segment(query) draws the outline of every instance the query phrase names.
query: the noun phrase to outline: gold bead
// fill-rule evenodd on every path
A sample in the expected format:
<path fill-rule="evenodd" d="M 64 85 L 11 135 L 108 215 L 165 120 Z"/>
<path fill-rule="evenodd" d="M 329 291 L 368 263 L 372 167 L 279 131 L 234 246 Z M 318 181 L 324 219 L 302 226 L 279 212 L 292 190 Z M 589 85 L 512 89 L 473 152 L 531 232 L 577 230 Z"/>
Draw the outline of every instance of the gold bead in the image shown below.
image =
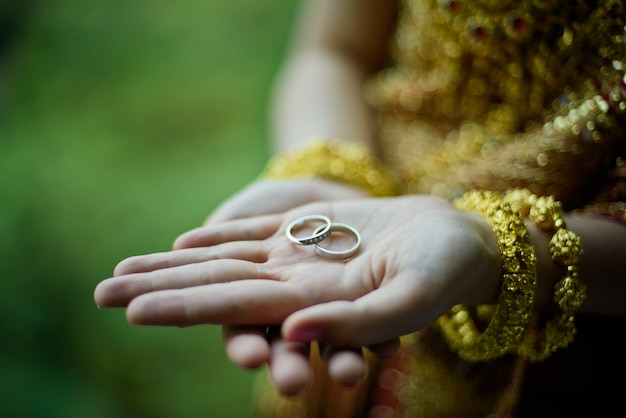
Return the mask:
<path fill-rule="evenodd" d="M 549 244 L 549 250 L 554 261 L 555 261 L 563 265 L 577 264 L 582 253 L 582 247 L 580 237 L 572 231 L 564 229 L 559 229 L 552 237 Z"/>
<path fill-rule="evenodd" d="M 521 343 L 518 348 L 518 353 L 535 362 L 544 360 L 557 350 L 566 347 L 572 342 L 576 331 L 574 323 L 574 313 L 582 304 L 586 296 L 586 287 L 578 278 L 577 264 L 583 251 L 580 237 L 572 231 L 566 229 L 565 221 L 562 216 L 562 204 L 551 196 L 543 196 L 539 197 L 524 190 L 515 189 L 507 192 L 504 199 L 515 201 L 516 207 L 522 207 L 521 211 L 529 213 L 529 217 L 539 228 L 554 233 L 548 245 L 552 260 L 565 267 L 566 275 L 554 287 L 554 300 L 562 312 L 552 317 L 547 321 L 543 330 L 530 330 L 525 334 Z"/>

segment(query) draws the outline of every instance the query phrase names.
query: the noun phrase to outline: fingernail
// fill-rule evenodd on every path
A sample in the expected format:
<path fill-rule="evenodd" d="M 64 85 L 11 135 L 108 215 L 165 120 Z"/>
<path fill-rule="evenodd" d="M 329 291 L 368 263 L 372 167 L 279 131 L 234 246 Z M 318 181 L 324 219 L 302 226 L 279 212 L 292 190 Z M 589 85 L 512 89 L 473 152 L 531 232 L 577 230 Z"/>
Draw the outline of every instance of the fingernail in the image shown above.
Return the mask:
<path fill-rule="evenodd" d="M 322 335 L 321 330 L 314 328 L 300 328 L 302 329 L 297 329 L 290 332 L 286 337 L 287 340 L 293 342 L 308 342 L 316 340 L 319 340 Z"/>

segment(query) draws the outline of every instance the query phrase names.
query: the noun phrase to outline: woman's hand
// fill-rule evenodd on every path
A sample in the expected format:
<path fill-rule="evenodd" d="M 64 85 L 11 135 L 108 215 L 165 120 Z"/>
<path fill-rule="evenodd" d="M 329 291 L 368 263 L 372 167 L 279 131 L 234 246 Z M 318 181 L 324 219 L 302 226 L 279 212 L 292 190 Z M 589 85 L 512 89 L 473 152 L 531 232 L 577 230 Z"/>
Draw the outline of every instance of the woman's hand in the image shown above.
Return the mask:
<path fill-rule="evenodd" d="M 246 327 L 282 324 L 281 343 L 266 347 L 275 353 L 258 353 L 259 361 L 275 358 L 278 352 L 297 363 L 303 361 L 302 351 L 306 343 L 316 340 L 334 347 L 386 346 L 400 336 L 426 327 L 452 306 L 459 303 L 474 304 L 491 301 L 497 291 L 500 266 L 497 243 L 487 223 L 480 217 L 459 211 L 447 202 L 435 198 L 411 196 L 387 199 L 362 199 L 308 204 L 283 213 L 211 224 L 184 234 L 175 243 L 176 248 L 186 248 L 170 252 L 130 258 L 120 263 L 115 270 L 116 277 L 104 281 L 96 288 L 95 299 L 103 307 L 126 307 L 129 321 L 136 324 L 185 326 L 207 323 Z M 348 261 L 331 260 L 317 255 L 310 246 L 296 246 L 285 237 L 285 228 L 293 219 L 312 214 L 323 214 L 338 222 L 347 223 L 360 231 L 363 242 L 360 252 Z M 271 372 L 283 392 L 287 393 L 307 382 L 306 374 L 286 373 L 286 381 L 280 381 L 289 361 L 285 360 L 278 369 L 270 365 Z M 338 369 L 342 365 L 352 371 L 356 370 L 347 350 L 340 350 L 342 361 L 334 362 Z M 322 246 L 345 246 L 342 237 L 332 235 Z M 228 344 L 230 336 L 226 335 L 227 346 L 245 351 L 246 343 Z M 236 333 L 234 338 L 250 338 L 254 333 Z M 249 354 L 228 352 L 232 359 L 240 354 L 250 360 Z"/>
<path fill-rule="evenodd" d="M 282 212 L 307 203 L 321 200 L 325 201 L 367 197 L 362 190 L 342 183 L 318 178 L 276 181 L 263 179 L 254 182 L 218 207 L 206 220 L 205 225 L 254 216 Z M 309 377 L 308 347 L 298 343 L 288 343 L 283 341 L 279 333 L 273 332 L 270 340 L 266 334 L 266 326 L 248 326 L 222 325 L 222 337 L 228 356 L 232 362 L 241 367 L 254 369 L 265 363 L 269 363 L 275 380 L 283 392 L 289 394 L 299 391 L 308 381 Z M 324 355 L 326 362 L 334 378 L 345 385 L 352 385 L 362 378 L 365 372 L 365 361 L 358 351 L 350 349 L 343 353 L 327 345 Z M 371 348 L 380 355 L 388 356 L 398 343 L 384 344 L 377 352 L 378 346 Z"/>

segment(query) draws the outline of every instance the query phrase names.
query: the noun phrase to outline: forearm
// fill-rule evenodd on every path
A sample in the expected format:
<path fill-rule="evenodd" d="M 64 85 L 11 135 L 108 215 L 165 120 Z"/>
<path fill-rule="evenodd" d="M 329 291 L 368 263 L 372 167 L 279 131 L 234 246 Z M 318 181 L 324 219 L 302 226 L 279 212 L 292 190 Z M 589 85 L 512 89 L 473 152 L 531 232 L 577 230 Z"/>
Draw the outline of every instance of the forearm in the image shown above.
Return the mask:
<path fill-rule="evenodd" d="M 319 48 L 309 48 L 295 53 L 286 64 L 277 81 L 273 99 L 271 121 L 273 144 L 275 151 L 284 152 L 314 137 L 338 138 L 363 142 L 372 146 L 375 134 L 375 125 L 372 111 L 362 97 L 362 87 L 369 74 L 357 64 L 336 51 Z"/>
<path fill-rule="evenodd" d="M 301 12 L 296 24 L 286 60 L 276 82 L 272 97 L 271 116 L 272 141 L 276 151 L 284 151 L 313 137 L 337 138 L 363 142 L 372 146 L 375 133 L 374 115 L 362 96 L 363 83 L 383 66 L 387 58 L 389 38 L 396 18 L 396 2 L 373 0 L 303 0 Z"/>

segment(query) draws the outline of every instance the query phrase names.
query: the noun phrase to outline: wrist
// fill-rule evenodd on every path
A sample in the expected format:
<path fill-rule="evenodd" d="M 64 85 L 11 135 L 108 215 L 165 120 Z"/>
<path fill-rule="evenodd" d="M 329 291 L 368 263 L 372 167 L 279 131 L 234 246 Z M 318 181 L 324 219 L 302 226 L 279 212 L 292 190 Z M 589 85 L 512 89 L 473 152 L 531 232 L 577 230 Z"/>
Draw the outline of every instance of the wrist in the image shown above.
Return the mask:
<path fill-rule="evenodd" d="M 529 234 L 531 243 L 535 249 L 537 276 L 537 285 L 534 305 L 535 309 L 544 312 L 552 312 L 558 309 L 553 300 L 555 285 L 561 277 L 562 272 L 558 265 L 554 262 L 550 256 L 549 248 L 550 234 L 540 228 L 530 220 L 526 218 L 526 224 Z"/>
<path fill-rule="evenodd" d="M 481 334 L 472 317 L 473 310 L 481 317 L 481 307 L 456 306 L 437 321 L 453 349 L 457 350 L 460 356 L 471 361 L 489 360 L 508 353 L 517 353 L 534 362 L 544 360 L 557 350 L 568 346 L 573 340 L 576 330 L 574 323 L 574 314 L 584 301 L 587 287 L 578 279 L 578 262 L 583 251 L 580 238 L 576 233 L 567 229 L 563 216 L 561 203 L 550 196 L 537 196 L 524 189 L 514 189 L 501 196 L 497 193 L 473 190 L 454 202 L 459 209 L 476 212 L 485 218 L 493 230 L 499 244 L 502 261 L 502 284 L 498 302 L 488 316 L 491 320 Z M 535 299 L 537 284 L 537 267 L 536 248 L 542 250 L 540 272 L 543 276 L 540 290 L 539 303 Z M 546 311 L 538 308 L 549 305 L 547 296 L 551 287 L 554 293 L 553 302 L 557 312 L 544 319 Z M 561 270 L 561 279 L 555 282 L 555 266 Z M 550 235 L 548 243 L 542 234 Z M 544 254 L 550 254 L 549 261 Z"/>
<path fill-rule="evenodd" d="M 522 215 L 498 193 L 486 191 L 470 191 L 454 202 L 458 209 L 482 216 L 488 223 L 498 244 L 502 273 L 497 304 L 493 307 L 458 305 L 438 319 L 438 324 L 451 347 L 463 358 L 469 361 L 484 361 L 491 360 L 516 351 L 529 324 L 536 286 L 536 271 L 534 250 Z M 489 318 L 488 323 L 483 329 L 473 318 L 475 312 L 478 318 Z"/>
<path fill-rule="evenodd" d="M 497 304 L 503 270 L 498 240 L 488 221 L 484 217 L 472 212 L 464 212 L 464 214 L 477 232 L 482 244 L 483 253 L 479 259 L 484 261 L 476 265 L 473 271 L 475 278 L 472 282 L 476 284 L 473 292 L 467 295 L 467 300 L 462 302 L 467 305 Z"/>

